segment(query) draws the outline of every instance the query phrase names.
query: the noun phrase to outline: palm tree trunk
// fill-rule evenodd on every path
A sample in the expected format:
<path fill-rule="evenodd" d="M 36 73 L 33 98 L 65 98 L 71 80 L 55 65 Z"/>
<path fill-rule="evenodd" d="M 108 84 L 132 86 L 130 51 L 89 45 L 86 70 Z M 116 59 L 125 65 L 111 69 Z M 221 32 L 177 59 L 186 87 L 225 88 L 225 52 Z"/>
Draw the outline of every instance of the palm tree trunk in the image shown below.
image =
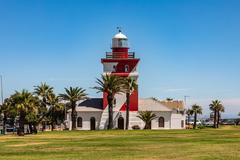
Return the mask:
<path fill-rule="evenodd" d="M 129 107 L 130 103 L 130 94 L 128 93 L 126 93 L 126 125 L 125 129 L 128 130 L 129 124 L 129 111 L 130 105 Z"/>
<path fill-rule="evenodd" d="M 217 113 L 216 109 L 214 109 L 214 128 L 216 128 L 216 125 Z"/>
<path fill-rule="evenodd" d="M 37 128 L 35 123 L 33 126 L 33 133 L 36 134 L 37 134 Z"/>
<path fill-rule="evenodd" d="M 220 116 L 220 112 L 218 110 L 217 115 L 217 128 L 219 128 Z"/>
<path fill-rule="evenodd" d="M 113 129 L 113 96 L 112 95 L 108 95 L 107 97 L 108 101 L 109 109 L 108 107 L 109 116 L 108 129 Z"/>
<path fill-rule="evenodd" d="M 51 131 L 55 130 L 54 129 L 54 124 L 55 123 L 51 122 Z"/>
<path fill-rule="evenodd" d="M 45 131 L 46 127 L 45 122 L 44 120 L 42 123 L 42 132 Z"/>
<path fill-rule="evenodd" d="M 24 113 L 23 111 L 20 111 L 19 120 L 19 126 L 18 135 L 20 136 L 24 136 L 24 116 L 25 118 Z"/>
<path fill-rule="evenodd" d="M 45 106 L 46 109 L 48 107 L 46 98 L 44 96 L 43 98 L 43 102 Z M 44 122 L 42 127 L 43 127 L 42 131 L 45 131 L 46 127 L 46 123 Z M 41 119 L 45 119 L 43 118 L 46 117 L 46 114 L 44 114 L 41 118 Z"/>
<path fill-rule="evenodd" d="M 76 108 L 76 102 L 71 102 L 72 106 L 71 109 L 72 107 L 72 116 L 71 114 L 72 118 L 72 130 L 76 130 L 76 119 L 77 115 Z"/>
<path fill-rule="evenodd" d="M 55 130 L 54 129 L 54 120 L 53 115 L 54 117 L 53 110 L 53 106 L 51 109 L 51 131 Z"/>
<path fill-rule="evenodd" d="M 29 131 L 31 135 L 33 132 L 32 123 L 29 123 Z"/>
<path fill-rule="evenodd" d="M 150 122 L 146 122 L 144 129 L 151 129 L 151 120 Z"/>
<path fill-rule="evenodd" d="M 7 116 L 6 112 L 4 112 L 3 123 L 3 134 L 5 134 L 6 128 Z"/>
<path fill-rule="evenodd" d="M 194 116 L 194 127 L 193 125 L 194 129 L 196 129 L 196 125 L 197 117 L 197 113 L 195 113 Z"/>
<path fill-rule="evenodd" d="M 188 125 L 190 125 L 190 114 L 188 114 Z"/>

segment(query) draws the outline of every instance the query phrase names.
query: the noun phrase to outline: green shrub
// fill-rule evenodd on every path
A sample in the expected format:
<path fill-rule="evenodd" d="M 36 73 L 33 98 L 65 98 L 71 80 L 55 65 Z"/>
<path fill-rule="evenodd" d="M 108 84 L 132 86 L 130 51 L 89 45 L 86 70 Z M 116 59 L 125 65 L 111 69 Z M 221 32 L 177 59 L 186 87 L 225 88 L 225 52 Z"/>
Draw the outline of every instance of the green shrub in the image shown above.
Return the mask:
<path fill-rule="evenodd" d="M 137 125 L 135 125 L 131 127 L 133 128 L 131 129 L 135 130 L 139 130 L 141 128 Z"/>
<path fill-rule="evenodd" d="M 207 127 L 203 125 L 199 125 L 198 128 L 199 129 L 205 129 Z"/>

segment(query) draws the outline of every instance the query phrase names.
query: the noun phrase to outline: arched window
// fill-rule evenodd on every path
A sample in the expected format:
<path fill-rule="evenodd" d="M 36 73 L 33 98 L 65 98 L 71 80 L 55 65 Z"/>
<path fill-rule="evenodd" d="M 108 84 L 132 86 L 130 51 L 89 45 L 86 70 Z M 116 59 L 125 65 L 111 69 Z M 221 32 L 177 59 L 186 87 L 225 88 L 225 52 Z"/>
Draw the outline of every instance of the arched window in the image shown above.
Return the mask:
<path fill-rule="evenodd" d="M 113 65 L 113 72 L 116 72 L 116 65 Z"/>
<path fill-rule="evenodd" d="M 122 129 L 123 131 L 124 127 L 124 119 L 121 115 L 118 119 L 118 129 Z"/>
<path fill-rule="evenodd" d="M 82 128 L 82 117 L 78 117 L 77 120 L 77 127 Z"/>
<path fill-rule="evenodd" d="M 115 106 L 116 104 L 116 98 L 114 98 L 113 103 Z"/>
<path fill-rule="evenodd" d="M 127 65 L 125 65 L 125 72 L 129 72 L 129 66 Z"/>
<path fill-rule="evenodd" d="M 163 117 L 159 117 L 158 122 L 159 124 L 159 128 L 164 128 L 164 118 Z"/>
<path fill-rule="evenodd" d="M 96 122 L 95 117 L 91 117 L 90 120 L 90 130 L 95 130 L 95 128 Z"/>

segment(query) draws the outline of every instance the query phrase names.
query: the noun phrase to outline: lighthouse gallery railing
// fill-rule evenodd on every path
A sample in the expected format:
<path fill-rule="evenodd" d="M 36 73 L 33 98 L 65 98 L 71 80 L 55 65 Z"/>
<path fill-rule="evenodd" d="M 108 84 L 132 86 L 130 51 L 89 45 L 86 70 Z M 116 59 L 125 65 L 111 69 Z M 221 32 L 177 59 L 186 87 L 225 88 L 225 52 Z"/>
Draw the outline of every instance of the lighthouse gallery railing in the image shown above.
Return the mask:
<path fill-rule="evenodd" d="M 106 58 L 109 59 L 118 58 L 122 58 L 122 56 L 121 55 L 125 52 L 114 52 L 114 54 L 113 56 L 113 52 L 106 52 Z M 133 58 L 131 59 L 135 58 L 135 52 L 128 52 L 128 58 Z M 119 53 L 119 57 L 118 55 Z"/>

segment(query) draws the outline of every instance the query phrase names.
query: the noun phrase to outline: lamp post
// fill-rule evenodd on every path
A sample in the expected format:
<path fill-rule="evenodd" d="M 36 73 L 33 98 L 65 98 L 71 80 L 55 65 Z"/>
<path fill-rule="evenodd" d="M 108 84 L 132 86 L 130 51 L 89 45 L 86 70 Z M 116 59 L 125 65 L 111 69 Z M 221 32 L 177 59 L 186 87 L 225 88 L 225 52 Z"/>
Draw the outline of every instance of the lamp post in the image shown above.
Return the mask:
<path fill-rule="evenodd" d="M 191 97 L 189 96 L 184 96 L 184 101 L 186 108 L 187 106 L 187 98 Z M 190 115 L 187 115 L 187 123 L 189 126 L 190 120 Z M 188 109 L 189 109 L 189 108 L 188 107 Z"/>
<path fill-rule="evenodd" d="M 191 97 L 189 96 L 184 96 L 184 101 L 186 107 L 187 105 L 187 98 Z"/>
<path fill-rule="evenodd" d="M 3 104 L 3 82 L 2 75 L 0 75 L 0 83 L 1 87 L 0 85 L 1 89 L 1 104 Z"/>
<path fill-rule="evenodd" d="M 2 75 L 0 75 L 0 76 L 0 83 L 1 97 L 1 105 L 3 105 L 3 83 L 2 80 L 3 82 Z M 3 130 L 2 131 L 4 135 L 5 133 L 5 124 L 4 117 L 5 119 L 4 114 L 5 113 L 2 113 L 3 119 Z M 1 116 L 1 115 L 0 114 L 0 116 Z"/>

